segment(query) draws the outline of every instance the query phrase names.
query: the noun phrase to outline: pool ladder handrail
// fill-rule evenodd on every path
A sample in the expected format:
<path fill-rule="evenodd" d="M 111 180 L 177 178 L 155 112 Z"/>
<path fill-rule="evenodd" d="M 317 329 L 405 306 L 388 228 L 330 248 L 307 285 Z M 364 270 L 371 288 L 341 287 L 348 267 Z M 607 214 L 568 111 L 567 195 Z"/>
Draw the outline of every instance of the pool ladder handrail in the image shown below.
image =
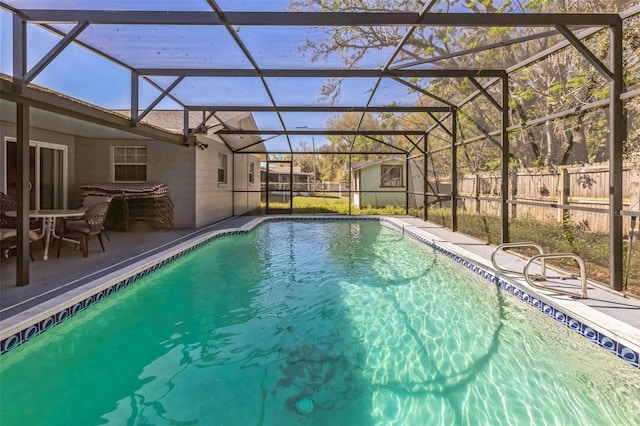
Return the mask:
<path fill-rule="evenodd" d="M 506 274 L 511 273 L 519 274 L 523 274 L 523 271 L 518 271 L 507 269 L 501 267 L 497 264 L 496 257 L 497 253 L 501 251 L 506 248 L 536 248 L 541 255 L 544 254 L 544 250 L 540 245 L 533 242 L 515 242 L 511 243 L 503 243 L 496 246 L 491 255 L 491 261 L 494 268 L 499 271 Z M 545 259 L 541 259 L 541 274 L 543 279 L 546 279 L 546 266 L 544 260 Z"/>
<path fill-rule="evenodd" d="M 586 269 L 583 259 L 579 256 L 573 253 L 566 253 L 544 254 L 543 248 L 538 244 L 531 242 L 520 242 L 518 243 L 507 243 L 499 244 L 493 251 L 491 257 L 491 262 L 495 269 L 503 273 L 511 273 L 522 274 L 529 285 L 535 288 L 554 292 L 584 299 L 588 297 L 587 292 Z M 535 262 L 539 260 L 541 269 L 541 276 L 543 280 L 547 281 L 546 272 L 546 265 L 545 260 L 554 258 L 571 258 L 577 261 L 580 268 L 581 291 L 580 295 L 569 291 L 547 287 L 534 283 L 529 274 L 529 267 Z M 506 248 L 536 248 L 540 253 L 529 258 L 522 272 L 506 269 L 499 266 L 496 261 L 496 254 L 500 251 Z"/>
<path fill-rule="evenodd" d="M 530 258 L 525 265 L 523 272 L 526 282 L 533 287 L 566 295 L 583 299 L 587 299 L 587 291 L 586 268 L 583 259 L 579 256 L 573 253 L 556 253 L 552 254 L 545 254 L 535 255 Z M 561 258 L 571 258 L 577 261 L 580 269 L 581 292 L 579 295 L 574 292 L 554 288 L 550 288 L 540 285 L 535 284 L 530 278 L 529 273 L 529 268 L 535 261 L 539 260 L 543 263 L 545 259 L 558 259 Z"/>

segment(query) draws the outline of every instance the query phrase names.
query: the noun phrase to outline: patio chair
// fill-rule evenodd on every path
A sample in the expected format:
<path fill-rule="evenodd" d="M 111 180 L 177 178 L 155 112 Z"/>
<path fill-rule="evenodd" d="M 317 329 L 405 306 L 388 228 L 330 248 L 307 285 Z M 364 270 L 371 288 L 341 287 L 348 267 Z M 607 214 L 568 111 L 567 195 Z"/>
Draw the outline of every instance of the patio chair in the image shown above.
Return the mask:
<path fill-rule="evenodd" d="M 84 195 L 82 201 L 81 205 L 80 210 L 87 210 L 97 204 L 104 202 L 111 202 L 113 197 L 102 195 L 88 195 Z M 106 237 L 107 241 L 111 242 L 109 236 L 106 231 L 103 225 L 102 234 Z"/>
<path fill-rule="evenodd" d="M 6 259 L 9 257 L 9 252 L 13 249 L 17 248 L 17 229 L 13 228 L 0 228 L 0 249 L 2 253 L 3 258 Z M 31 230 L 29 232 L 29 239 L 30 243 L 36 241 L 38 241 L 39 237 L 38 232 Z M 34 261 L 34 259 L 30 251 L 30 259 Z"/>
<path fill-rule="evenodd" d="M 15 228 L 16 224 L 16 217 L 10 217 L 5 215 L 5 212 L 10 211 L 14 211 L 18 208 L 17 203 L 13 198 L 1 192 L 0 193 L 0 228 Z"/>
<path fill-rule="evenodd" d="M 81 219 L 63 219 L 63 224 L 60 231 L 57 257 L 59 257 L 63 241 L 69 241 L 75 244 L 79 244 L 83 252 L 83 257 L 88 257 L 88 239 L 92 236 L 97 236 L 104 253 L 105 250 L 102 238 L 103 228 L 110 202 L 103 202 L 94 205 L 87 210 Z M 68 236 L 77 236 L 80 240 L 73 240 L 68 238 Z"/>
<path fill-rule="evenodd" d="M 15 211 L 18 209 L 18 205 L 15 199 L 1 192 L 0 193 L 0 250 L 4 259 L 8 258 L 10 250 L 11 250 L 17 247 L 17 218 L 8 216 L 5 213 L 9 211 Z M 38 241 L 39 237 L 38 233 L 34 230 L 40 227 L 39 222 L 31 220 L 30 225 L 29 238 L 30 242 Z M 32 261 L 34 257 L 30 255 Z"/>

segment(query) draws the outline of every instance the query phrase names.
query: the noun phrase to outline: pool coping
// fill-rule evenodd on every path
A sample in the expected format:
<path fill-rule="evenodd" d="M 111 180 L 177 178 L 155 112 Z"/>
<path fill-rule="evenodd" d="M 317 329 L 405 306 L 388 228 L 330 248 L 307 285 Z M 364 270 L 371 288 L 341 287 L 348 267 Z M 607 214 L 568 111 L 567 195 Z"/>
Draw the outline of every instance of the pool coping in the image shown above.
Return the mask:
<path fill-rule="evenodd" d="M 287 215 L 279 216 L 258 217 L 239 227 L 213 231 L 179 243 L 148 258 L 134 263 L 120 270 L 113 272 L 8 318 L 0 321 L 0 355 L 5 353 L 60 323 L 101 300 L 131 285 L 142 278 L 215 239 L 229 235 L 248 233 L 262 223 L 277 221 L 377 221 L 402 233 L 417 241 L 433 248 L 489 282 L 494 284 L 620 358 L 636 368 L 640 368 L 640 330 L 632 326 L 565 296 L 560 296 L 535 289 L 527 284 L 525 280 L 512 277 L 495 270 L 488 260 L 453 244 L 442 240 L 426 231 L 411 225 L 400 218 L 381 216 Z"/>

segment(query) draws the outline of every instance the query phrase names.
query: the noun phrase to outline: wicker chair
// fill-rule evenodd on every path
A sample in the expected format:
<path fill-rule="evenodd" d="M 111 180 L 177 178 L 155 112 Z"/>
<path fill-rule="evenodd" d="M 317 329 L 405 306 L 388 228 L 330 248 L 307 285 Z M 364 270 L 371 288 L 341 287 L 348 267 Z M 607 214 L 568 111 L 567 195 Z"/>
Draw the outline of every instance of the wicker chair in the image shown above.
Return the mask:
<path fill-rule="evenodd" d="M 105 251 L 102 239 L 103 225 L 111 202 L 102 202 L 89 208 L 81 219 L 74 219 L 64 220 L 60 235 L 57 256 L 59 257 L 63 241 L 70 241 L 75 244 L 79 244 L 83 252 L 83 257 L 88 257 L 88 240 L 90 236 L 97 236 L 103 251 Z M 79 241 L 71 240 L 67 236 L 75 236 L 79 237 Z"/>
<path fill-rule="evenodd" d="M 7 211 L 16 211 L 18 208 L 18 204 L 12 197 L 0 192 L 0 250 L 4 259 L 8 258 L 10 250 L 11 250 L 17 247 L 17 217 L 4 215 Z M 31 220 L 30 223 L 29 239 L 31 243 L 39 239 L 39 235 L 34 229 L 40 228 L 38 221 Z M 30 255 L 32 260 L 34 258 Z"/>
<path fill-rule="evenodd" d="M 13 198 L 5 194 L 0 192 L 0 228 L 16 228 L 16 217 L 9 217 L 5 215 L 5 212 L 10 211 L 14 211 L 18 208 L 17 203 Z"/>
<path fill-rule="evenodd" d="M 92 195 L 84 195 L 82 200 L 82 204 L 79 210 L 86 210 L 93 206 L 102 202 L 111 202 L 113 198 L 109 196 L 97 195 Z M 106 237 L 109 242 L 111 241 L 109 236 L 106 230 L 103 225 L 102 234 Z"/>

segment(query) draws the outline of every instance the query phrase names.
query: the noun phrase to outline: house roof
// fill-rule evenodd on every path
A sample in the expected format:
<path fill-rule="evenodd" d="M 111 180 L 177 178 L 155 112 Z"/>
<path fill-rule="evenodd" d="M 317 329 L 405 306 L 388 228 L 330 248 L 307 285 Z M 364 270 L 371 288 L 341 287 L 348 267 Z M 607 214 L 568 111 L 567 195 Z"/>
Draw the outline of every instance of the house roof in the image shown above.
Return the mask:
<path fill-rule="evenodd" d="M 386 158 L 365 162 L 353 162 L 351 169 L 352 171 L 364 169 L 375 165 L 384 164 L 405 164 L 406 161 L 404 159 L 397 157 L 389 157 L 391 158 Z"/>
<path fill-rule="evenodd" d="M 223 111 L 209 115 L 199 111 L 189 111 L 188 116 L 187 129 L 196 134 L 204 134 L 211 136 L 224 129 L 234 129 L 257 130 L 255 120 L 250 112 L 235 111 L 231 112 Z M 174 133 L 181 134 L 184 130 L 185 115 L 183 111 L 175 110 L 152 110 L 145 115 L 141 122 L 152 126 L 163 128 Z M 238 151 L 248 145 L 252 146 L 252 151 L 259 152 L 265 152 L 265 148 L 259 135 L 236 135 L 230 134 L 221 138 L 229 147 L 232 151 Z M 130 117 L 130 110 L 118 110 L 117 113 Z"/>
<path fill-rule="evenodd" d="M 269 166 L 269 174 L 284 174 L 289 175 L 291 172 L 295 175 L 306 175 L 310 176 L 314 174 L 307 172 L 302 172 L 300 166 L 295 166 L 290 169 L 289 167 L 277 167 Z M 266 167 L 261 167 L 261 171 L 266 172 Z"/>

